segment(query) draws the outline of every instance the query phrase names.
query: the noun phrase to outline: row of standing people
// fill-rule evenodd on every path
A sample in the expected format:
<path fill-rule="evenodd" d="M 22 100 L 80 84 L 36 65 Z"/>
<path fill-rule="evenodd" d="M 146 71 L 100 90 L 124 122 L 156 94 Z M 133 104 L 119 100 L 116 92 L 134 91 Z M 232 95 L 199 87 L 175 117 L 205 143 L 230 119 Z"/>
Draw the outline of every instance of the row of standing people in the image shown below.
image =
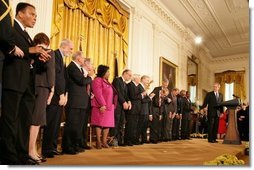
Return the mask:
<path fill-rule="evenodd" d="M 114 79 L 113 84 L 118 93 L 118 104 L 115 113 L 115 121 L 116 127 L 111 129 L 111 134 L 116 142 L 112 142 L 121 146 L 127 145 L 129 146 L 141 144 L 148 142 L 147 131 L 148 127 L 150 127 L 150 137 L 149 142 L 156 143 L 160 141 L 166 141 L 182 139 L 190 139 L 190 121 L 191 103 L 188 92 L 186 96 L 186 91 L 182 90 L 180 95 L 178 89 L 176 88 L 169 90 L 168 87 L 169 80 L 163 80 L 162 86 L 156 87 L 149 95 L 147 91 L 150 81 L 148 76 L 144 76 L 134 75 L 132 81 L 126 84 L 126 75 L 131 75 L 131 71 L 123 72 L 122 77 Z M 181 133 L 179 137 L 179 129 L 181 129 Z M 180 120 L 181 122 L 181 127 L 180 126 Z"/>

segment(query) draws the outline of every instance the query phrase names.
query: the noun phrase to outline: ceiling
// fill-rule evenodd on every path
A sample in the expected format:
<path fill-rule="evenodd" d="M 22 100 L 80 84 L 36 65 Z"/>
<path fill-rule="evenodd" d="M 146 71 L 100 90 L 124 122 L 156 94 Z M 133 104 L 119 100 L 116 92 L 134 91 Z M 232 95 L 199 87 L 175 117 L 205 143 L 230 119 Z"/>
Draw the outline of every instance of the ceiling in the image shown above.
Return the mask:
<path fill-rule="evenodd" d="M 182 22 L 182 24 L 189 28 L 194 34 L 202 37 L 204 45 L 208 48 L 211 54 L 214 58 L 222 56 L 234 55 L 244 53 L 249 53 L 249 9 L 247 0 L 160 0 L 178 20 Z"/>

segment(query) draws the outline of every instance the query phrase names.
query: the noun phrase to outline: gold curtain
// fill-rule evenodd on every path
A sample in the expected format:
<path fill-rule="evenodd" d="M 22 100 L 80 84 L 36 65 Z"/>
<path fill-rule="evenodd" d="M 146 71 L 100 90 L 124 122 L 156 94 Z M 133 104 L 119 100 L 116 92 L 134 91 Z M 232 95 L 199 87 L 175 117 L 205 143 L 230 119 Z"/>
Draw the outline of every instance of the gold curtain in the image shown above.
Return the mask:
<path fill-rule="evenodd" d="M 127 62 L 128 52 L 128 27 L 129 13 L 122 8 L 116 0 L 54 0 L 53 9 L 53 15 L 51 31 L 51 49 L 57 49 L 61 40 L 67 38 L 74 42 L 74 51 L 80 50 L 84 52 L 85 56 L 91 58 L 95 67 L 100 64 L 109 65 L 111 74 L 110 79 L 111 81 L 115 74 L 119 73 L 123 70 Z M 69 64 L 71 60 L 71 56 L 67 56 L 65 63 Z M 119 72 L 115 73 L 115 69 Z M 117 70 L 116 69 L 116 62 L 117 64 Z"/>
<path fill-rule="evenodd" d="M 230 83 L 234 83 L 234 94 L 238 96 L 243 100 L 246 99 L 245 88 L 245 83 L 244 79 L 245 71 L 225 71 L 227 72 L 220 73 L 216 73 L 215 76 L 215 82 L 221 83 L 219 84 L 221 85 L 220 92 L 223 94 L 225 94 L 225 83 L 230 84 Z"/>

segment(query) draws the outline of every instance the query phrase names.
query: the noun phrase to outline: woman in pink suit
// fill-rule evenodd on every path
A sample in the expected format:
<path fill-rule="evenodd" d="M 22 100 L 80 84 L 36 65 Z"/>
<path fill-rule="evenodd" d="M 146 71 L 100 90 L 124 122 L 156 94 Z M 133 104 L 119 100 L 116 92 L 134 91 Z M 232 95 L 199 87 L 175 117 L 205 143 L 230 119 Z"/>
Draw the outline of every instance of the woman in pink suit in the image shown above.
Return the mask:
<path fill-rule="evenodd" d="M 97 71 L 97 77 L 93 80 L 92 85 L 92 91 L 94 95 L 91 102 L 92 106 L 91 121 L 91 125 L 95 126 L 97 142 L 96 143 L 96 147 L 97 149 L 101 149 L 102 147 L 107 148 L 109 147 L 107 143 L 107 138 L 109 130 L 110 127 L 114 127 L 114 110 L 116 106 L 117 102 L 117 98 L 116 91 L 113 87 L 108 81 L 109 75 L 109 67 L 104 65 L 99 65 Z M 101 140 L 101 133 L 102 135 L 102 143 Z"/>

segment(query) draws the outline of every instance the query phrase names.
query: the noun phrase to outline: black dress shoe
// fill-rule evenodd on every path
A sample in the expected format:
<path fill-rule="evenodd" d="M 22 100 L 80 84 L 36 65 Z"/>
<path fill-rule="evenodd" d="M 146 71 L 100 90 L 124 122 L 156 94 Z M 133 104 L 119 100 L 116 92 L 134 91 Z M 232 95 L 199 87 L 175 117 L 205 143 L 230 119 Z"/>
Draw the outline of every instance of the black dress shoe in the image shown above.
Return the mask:
<path fill-rule="evenodd" d="M 153 144 L 157 144 L 159 142 L 157 141 L 151 140 L 150 142 Z"/>
<path fill-rule="evenodd" d="M 65 154 L 67 154 L 74 155 L 78 153 L 73 149 L 63 149 L 62 153 Z"/>
<path fill-rule="evenodd" d="M 121 143 L 119 143 L 118 146 L 127 146 L 127 144 Z"/>
<path fill-rule="evenodd" d="M 48 153 L 43 153 L 43 156 L 47 158 L 54 158 L 54 155 L 56 155 L 52 152 L 46 152 Z"/>
<path fill-rule="evenodd" d="M 124 146 L 132 146 L 134 145 L 130 142 L 126 142 L 125 144 L 124 142 Z"/>
<path fill-rule="evenodd" d="M 64 155 L 62 153 L 56 150 L 54 150 L 52 151 L 54 155 Z"/>
<path fill-rule="evenodd" d="M 86 150 L 80 147 L 77 147 L 73 150 L 76 152 L 84 152 Z"/>
<path fill-rule="evenodd" d="M 84 149 L 89 150 L 91 150 L 93 148 L 89 146 L 84 146 Z"/>

